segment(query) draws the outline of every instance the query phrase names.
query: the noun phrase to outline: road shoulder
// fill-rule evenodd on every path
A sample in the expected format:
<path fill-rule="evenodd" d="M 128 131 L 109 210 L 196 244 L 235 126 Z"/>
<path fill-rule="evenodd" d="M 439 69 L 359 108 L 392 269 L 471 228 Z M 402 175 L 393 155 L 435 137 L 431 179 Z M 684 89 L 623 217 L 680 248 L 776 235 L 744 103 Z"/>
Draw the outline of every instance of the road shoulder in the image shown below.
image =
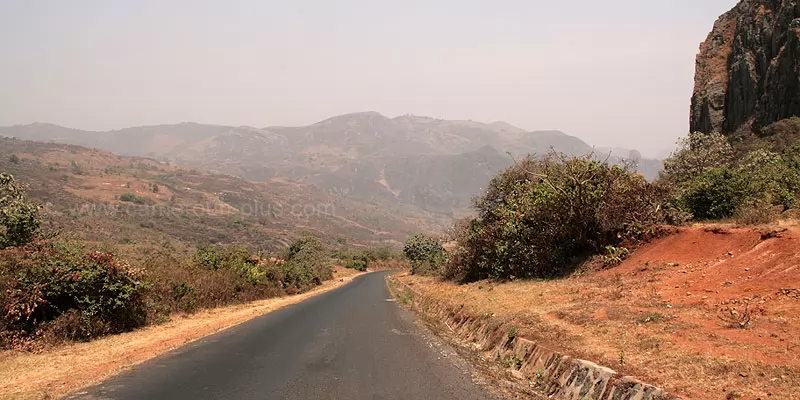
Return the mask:
<path fill-rule="evenodd" d="M 118 335 L 109 336 L 86 343 L 75 343 L 37 354 L 6 351 L 0 353 L 0 399 L 39 399 L 60 398 L 67 394 L 100 382 L 125 370 L 189 343 L 235 326 L 252 319 L 343 286 L 362 274 L 354 274 L 341 271 L 336 277 L 311 291 L 298 295 L 262 300 L 244 304 L 205 310 L 189 315 L 175 315 L 169 322 Z"/>

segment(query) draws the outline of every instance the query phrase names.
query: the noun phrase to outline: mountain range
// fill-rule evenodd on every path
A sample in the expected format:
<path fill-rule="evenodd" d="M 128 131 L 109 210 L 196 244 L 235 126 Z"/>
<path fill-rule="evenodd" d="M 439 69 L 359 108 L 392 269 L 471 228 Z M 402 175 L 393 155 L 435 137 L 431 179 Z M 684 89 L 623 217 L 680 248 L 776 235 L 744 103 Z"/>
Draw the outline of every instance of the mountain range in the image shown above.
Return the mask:
<path fill-rule="evenodd" d="M 639 172 L 649 179 L 655 179 L 662 166 L 660 161 L 641 158 L 638 152 L 619 149 L 612 152 L 596 150 L 582 140 L 559 131 L 527 131 L 504 122 L 484 123 L 472 121 L 455 121 L 408 115 L 390 118 L 375 112 L 362 112 L 338 116 L 304 127 L 239 127 L 190 123 L 135 127 L 103 132 L 79 130 L 41 123 L 0 128 L 0 135 L 27 140 L 78 145 L 107 150 L 119 155 L 145 157 L 239 177 L 252 181 L 267 181 L 278 178 L 315 186 L 332 194 L 369 202 L 413 205 L 427 211 L 454 216 L 467 212 L 473 196 L 478 195 L 496 173 L 512 164 L 514 159 L 530 154 L 544 154 L 552 150 L 568 154 L 581 155 L 595 151 L 596 155 L 614 162 L 630 157 L 637 159 Z"/>

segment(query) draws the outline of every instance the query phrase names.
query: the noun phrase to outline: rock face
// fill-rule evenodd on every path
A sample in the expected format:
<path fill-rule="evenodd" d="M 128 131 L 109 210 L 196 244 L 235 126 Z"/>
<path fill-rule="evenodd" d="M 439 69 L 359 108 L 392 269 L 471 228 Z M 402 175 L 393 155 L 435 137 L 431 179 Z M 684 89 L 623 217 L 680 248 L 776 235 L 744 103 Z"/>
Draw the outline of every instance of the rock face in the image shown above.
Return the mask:
<path fill-rule="evenodd" d="M 730 11 L 720 17 L 705 42 L 701 44 L 696 63 L 695 87 L 692 99 L 690 123 L 691 131 L 732 133 L 744 128 L 756 130 L 771 123 L 800 114 L 800 3 L 796 0 L 742 0 Z"/>

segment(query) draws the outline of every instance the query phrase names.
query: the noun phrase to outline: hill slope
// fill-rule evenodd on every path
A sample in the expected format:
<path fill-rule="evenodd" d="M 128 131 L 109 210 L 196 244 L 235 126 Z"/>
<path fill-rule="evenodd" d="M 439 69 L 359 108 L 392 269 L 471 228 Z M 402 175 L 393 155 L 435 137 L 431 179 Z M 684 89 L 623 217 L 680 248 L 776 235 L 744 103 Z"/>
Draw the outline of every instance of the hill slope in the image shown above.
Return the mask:
<path fill-rule="evenodd" d="M 174 240 L 196 244 L 241 242 L 267 249 L 282 247 L 305 231 L 321 237 L 327 241 L 348 240 L 363 243 L 382 241 L 402 241 L 407 234 L 421 230 L 437 229 L 446 224 L 448 220 L 401 207 L 379 207 L 329 195 L 311 186 L 275 179 L 262 182 L 250 182 L 234 177 L 191 170 L 145 158 L 118 156 L 104 151 L 69 145 L 42 143 L 0 138 L 0 171 L 10 172 L 19 180 L 29 185 L 31 197 L 46 205 L 46 212 L 52 215 L 57 227 L 69 232 L 79 232 L 83 239 L 99 241 L 109 240 L 123 242 Z"/>

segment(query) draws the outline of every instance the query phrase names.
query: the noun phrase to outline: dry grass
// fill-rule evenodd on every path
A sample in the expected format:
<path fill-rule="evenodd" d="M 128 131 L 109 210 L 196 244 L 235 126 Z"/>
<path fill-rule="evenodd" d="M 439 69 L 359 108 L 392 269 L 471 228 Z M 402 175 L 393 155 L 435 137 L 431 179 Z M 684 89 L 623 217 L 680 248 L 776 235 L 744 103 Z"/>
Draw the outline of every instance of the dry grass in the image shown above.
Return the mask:
<path fill-rule="evenodd" d="M 97 383 L 122 371 L 185 344 L 236 325 L 285 306 L 298 303 L 308 298 L 334 289 L 343 285 L 359 274 L 351 270 L 336 268 L 334 279 L 311 291 L 300 295 L 263 300 L 245 304 L 202 311 L 191 315 L 175 315 L 169 322 L 128 333 L 107 337 L 87 343 L 72 344 L 40 354 L 21 353 L 8 351 L 0 352 L 0 399 L 41 399 L 58 398 L 84 387 Z"/>
<path fill-rule="evenodd" d="M 644 247 L 618 267 L 573 278 L 553 281 L 504 283 L 484 282 L 459 285 L 430 278 L 407 276 L 399 278 L 416 290 L 443 302 L 463 307 L 475 315 L 491 315 L 519 327 L 519 335 L 555 349 L 611 367 L 622 373 L 633 375 L 689 399 L 726 399 L 735 392 L 747 399 L 800 399 L 800 303 L 787 288 L 800 288 L 800 269 L 797 264 L 799 230 L 791 229 L 777 238 L 761 241 L 759 231 L 754 229 L 731 229 L 724 235 L 698 228 L 687 230 Z M 719 318 L 725 309 L 751 309 L 753 316 L 746 329 L 732 328 Z"/>

